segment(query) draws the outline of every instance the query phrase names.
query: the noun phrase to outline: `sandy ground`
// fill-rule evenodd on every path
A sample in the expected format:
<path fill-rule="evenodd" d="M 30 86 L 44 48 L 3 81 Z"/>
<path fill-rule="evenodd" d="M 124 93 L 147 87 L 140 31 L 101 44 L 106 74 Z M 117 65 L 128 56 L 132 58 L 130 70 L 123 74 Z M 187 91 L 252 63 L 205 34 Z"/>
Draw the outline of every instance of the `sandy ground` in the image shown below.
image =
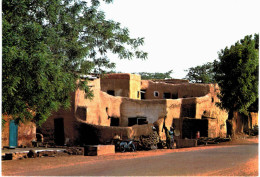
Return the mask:
<path fill-rule="evenodd" d="M 15 175 L 21 172 L 30 170 L 31 171 L 37 171 L 38 168 L 42 170 L 68 166 L 72 165 L 76 165 L 90 163 L 94 163 L 98 161 L 110 160 L 115 159 L 128 159 L 144 157 L 149 156 L 156 156 L 174 152 L 180 152 L 195 151 L 204 149 L 215 148 L 220 148 L 232 145 L 232 146 L 245 144 L 258 143 L 258 138 L 251 138 L 249 139 L 237 139 L 230 142 L 226 142 L 215 145 L 202 146 L 189 148 L 175 149 L 162 149 L 146 151 L 142 151 L 121 153 L 117 153 L 108 155 L 98 156 L 71 156 L 51 157 L 47 157 L 32 159 L 28 159 L 8 161 L 2 161 L 2 175 Z M 236 176 L 242 172 L 247 176 L 258 176 L 258 156 L 249 160 L 246 164 L 242 164 L 234 169 L 231 168 L 227 168 L 220 171 L 214 171 L 207 174 L 198 174 L 198 176 L 222 176 L 224 173 L 225 177 L 227 173 L 231 176 Z"/>

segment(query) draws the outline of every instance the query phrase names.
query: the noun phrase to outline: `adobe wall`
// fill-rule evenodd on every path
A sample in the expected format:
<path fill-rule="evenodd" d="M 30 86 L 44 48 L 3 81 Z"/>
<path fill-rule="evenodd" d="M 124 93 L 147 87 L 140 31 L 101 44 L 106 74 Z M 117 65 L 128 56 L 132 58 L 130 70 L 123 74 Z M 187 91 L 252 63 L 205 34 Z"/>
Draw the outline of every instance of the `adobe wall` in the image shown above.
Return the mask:
<path fill-rule="evenodd" d="M 107 94 L 107 93 L 100 91 L 100 79 L 96 79 L 92 81 L 87 84 L 92 86 L 91 88 L 94 94 L 93 100 L 85 98 L 85 92 L 79 89 L 78 89 L 73 93 L 71 95 L 72 99 L 71 104 L 71 108 L 66 110 L 62 109 L 56 112 L 53 112 L 52 115 L 47 120 L 39 129 L 40 133 L 42 133 L 47 139 L 45 141 L 54 142 L 54 120 L 58 118 L 63 118 L 64 124 L 64 133 L 65 139 L 70 141 L 65 143 L 76 143 L 81 136 L 79 132 L 80 128 L 81 128 L 78 123 L 79 120 L 89 124 L 95 125 L 110 126 L 110 119 L 108 119 L 108 116 L 113 117 L 120 117 L 120 106 L 122 101 L 122 97 L 115 97 Z"/>
<path fill-rule="evenodd" d="M 122 101 L 121 107 L 120 109 L 121 115 L 121 119 L 120 126 L 128 126 L 128 118 L 131 117 L 146 117 L 149 124 L 150 123 L 154 123 L 160 117 L 164 117 L 165 114 L 166 116 L 166 100 L 135 100 L 124 98 Z"/>
<path fill-rule="evenodd" d="M 130 97 L 130 87 L 129 89 L 130 81 L 130 74 L 106 74 L 100 79 L 101 87 L 101 91 L 106 92 L 109 90 L 114 90 L 115 92 L 115 96 Z"/>
<path fill-rule="evenodd" d="M 129 82 L 130 88 L 130 94 L 129 98 L 136 99 L 141 99 L 141 93 L 140 95 L 141 85 L 141 77 L 140 75 L 132 74 L 130 76 L 130 84 Z"/>
<path fill-rule="evenodd" d="M 258 112 L 250 112 L 252 119 L 252 128 L 256 125 L 258 125 Z"/>
<path fill-rule="evenodd" d="M 196 135 L 199 130 L 200 134 L 200 137 L 208 137 L 212 138 L 219 137 L 218 125 L 218 121 L 219 120 L 210 118 L 198 119 L 187 118 L 181 117 L 182 118 L 174 119 L 173 118 L 173 122 L 175 126 L 175 129 L 180 131 L 180 136 L 176 137 L 176 139 L 182 139 L 187 138 L 192 139 L 196 138 Z"/>
<path fill-rule="evenodd" d="M 18 126 L 18 130 L 17 145 L 20 146 L 24 146 L 31 147 L 32 145 L 32 141 L 35 140 L 36 140 L 36 126 L 35 124 L 31 122 L 26 122 L 28 123 L 20 123 Z M 7 120 L 3 128 L 2 126 L 2 147 L 9 146 L 9 124 L 11 117 L 12 116 L 8 116 L 4 115 L 3 117 L 2 115 L 2 119 Z"/>
<path fill-rule="evenodd" d="M 148 80 L 142 80 L 141 83 L 141 88 L 142 90 L 146 90 L 145 97 L 145 99 L 164 99 L 163 94 L 166 93 L 171 93 L 171 99 L 173 94 L 175 96 L 178 98 L 198 97 L 203 96 L 209 93 L 210 92 L 209 87 L 207 84 L 192 84 L 188 83 L 182 84 L 172 84 L 160 82 L 155 82 Z M 158 91 L 159 92 L 159 96 L 158 97 L 154 96 L 154 91 Z"/>
<path fill-rule="evenodd" d="M 32 141 L 35 140 L 36 140 L 36 127 L 35 123 L 31 122 L 26 122 L 28 123 L 21 123 L 18 127 L 18 146 L 22 146 L 31 147 L 32 145 Z"/>
<path fill-rule="evenodd" d="M 235 134 L 239 134 L 243 133 L 245 129 L 254 128 L 255 125 L 258 125 L 258 113 L 256 112 L 250 112 L 252 120 L 251 121 L 250 117 L 245 115 L 238 112 L 234 112 L 233 117 L 233 122 L 232 120 L 233 126 L 234 131 L 235 129 Z M 252 121 L 251 123 L 249 122 Z"/>
<path fill-rule="evenodd" d="M 138 125 L 138 126 L 135 125 L 131 127 L 113 127 L 105 126 L 93 125 L 82 122 L 78 122 L 79 131 L 80 137 L 79 135 L 78 140 L 79 144 L 104 144 L 108 143 L 113 139 L 115 135 L 119 135 L 122 140 L 126 140 L 138 138 L 141 135 L 148 135 L 152 133 L 154 133 L 153 132 L 152 128 L 153 124 Z"/>
<path fill-rule="evenodd" d="M 182 114 L 183 115 L 188 113 L 183 113 L 183 106 L 188 106 L 195 103 L 195 99 L 193 98 L 188 98 L 184 101 L 181 99 L 171 100 L 173 99 L 147 100 L 133 100 L 124 98 L 122 101 L 121 110 L 121 121 L 120 126 L 128 126 L 128 118 L 133 117 L 146 117 L 148 123 L 153 123 L 159 130 L 163 130 L 164 116 L 166 116 L 165 124 L 168 128 L 168 129 L 172 126 L 173 118 L 180 118 Z M 159 135 L 164 139 L 165 139 L 165 133 L 161 131 L 159 131 Z"/>
<path fill-rule="evenodd" d="M 72 108 L 65 110 L 66 109 L 61 109 L 58 111 L 53 113 L 47 120 L 47 121 L 42 124 L 41 127 L 37 128 L 38 133 L 39 133 L 43 134 L 44 138 L 44 142 L 54 143 L 55 142 L 54 133 L 54 128 L 55 130 L 54 124 L 54 120 L 56 119 L 63 118 L 64 128 L 64 142 L 68 144 L 70 144 L 74 142 L 78 135 L 77 136 L 77 131 L 75 131 L 75 129 L 74 124 L 77 122 L 75 117 L 73 107 Z"/>
<path fill-rule="evenodd" d="M 207 93 L 206 95 L 199 97 L 195 97 L 176 99 L 172 99 L 140 100 L 123 99 L 121 107 L 121 117 L 122 121 L 120 126 L 127 126 L 129 117 L 147 117 L 148 123 L 152 123 L 156 122 L 156 125 L 158 125 L 159 129 L 162 129 L 163 122 L 163 118 L 167 113 L 166 123 L 166 127 L 171 127 L 173 118 L 187 117 L 191 118 L 200 119 L 204 117 L 207 118 L 212 118 L 217 120 L 209 121 L 210 130 L 213 130 L 208 134 L 213 137 L 226 137 L 226 120 L 228 116 L 227 112 L 221 109 L 216 106 L 216 102 L 218 102 L 217 93 L 218 89 L 217 85 L 209 84 L 192 84 L 190 85 L 202 89 L 201 94 Z M 155 85 L 160 86 L 165 85 L 162 83 L 161 83 Z M 195 93 L 191 93 L 191 95 L 195 95 L 199 93 L 195 91 Z M 190 89 L 186 89 L 186 91 L 182 91 L 183 94 Z M 151 88 L 149 85 L 149 89 Z M 166 85 L 169 86 L 169 84 Z"/>
<path fill-rule="evenodd" d="M 104 130 L 100 126 L 106 127 L 103 132 L 98 130 L 98 134 L 107 137 L 118 131 L 127 136 L 132 136 L 132 129 L 134 126 L 128 128 L 128 117 L 146 117 L 148 122 L 149 123 L 153 123 L 160 129 L 162 129 L 165 114 L 166 116 L 166 126 L 169 128 L 172 124 L 174 118 L 187 117 L 199 119 L 203 117 L 210 117 L 218 119 L 214 124 L 216 127 L 216 134 L 222 137 L 226 135 L 226 125 L 227 113 L 219 109 L 215 104 L 218 100 L 216 93 L 218 89 L 216 85 L 208 84 L 176 84 L 158 83 L 150 81 L 142 81 L 142 85 L 140 87 L 139 76 L 127 74 L 112 74 L 107 76 L 106 79 L 96 79 L 92 81 L 88 81 L 94 94 L 94 98 L 92 100 L 86 99 L 84 91 L 78 90 L 72 94 L 72 109 L 67 111 L 61 110 L 53 114 L 44 125 L 45 133 L 47 133 L 51 136 L 53 136 L 55 118 L 64 118 L 65 138 L 68 138 L 72 141 L 77 141 L 89 137 L 93 138 L 91 130 L 96 132 L 96 129 L 90 126 L 88 126 L 88 132 L 81 134 L 81 130 L 85 131 L 83 127 L 86 125 L 98 126 L 100 130 Z M 128 96 L 135 97 L 139 89 L 146 89 L 146 99 L 144 100 L 132 99 L 124 97 L 109 95 L 102 91 L 110 90 L 115 89 L 116 93 L 123 93 L 123 90 L 128 90 Z M 179 98 L 177 99 L 162 99 L 163 92 L 169 92 L 172 94 L 177 94 Z M 112 129 L 106 128 L 110 126 L 111 120 L 109 117 L 118 118 L 120 127 L 112 127 Z M 160 91 L 158 98 L 154 99 L 154 95 L 153 91 Z M 84 126 L 78 123 L 78 120 L 84 122 Z M 90 139 L 89 142 L 95 142 L 95 139 Z M 162 137 L 165 133 L 160 131 Z M 129 90 L 134 90 L 131 95 Z"/>
<path fill-rule="evenodd" d="M 10 124 L 9 126 L 9 121 L 11 118 L 10 116 L 2 115 L 2 119 L 4 119 L 6 121 L 4 125 L 3 127 L 2 125 L 2 133 L 1 131 L 2 135 L 1 134 L 2 138 L 1 136 L 2 139 L 2 147 L 9 146 L 9 128 Z"/>
<path fill-rule="evenodd" d="M 211 118 L 215 118 L 218 120 L 217 123 L 217 127 L 216 131 L 219 135 L 221 137 L 226 137 L 226 133 L 227 129 L 226 125 L 226 121 L 228 117 L 228 113 L 224 110 L 221 109 L 215 104 L 220 101 L 217 96 L 218 92 L 219 94 L 219 89 L 218 85 L 214 84 L 208 84 L 209 86 L 209 93 L 206 95 L 202 97 L 197 97 L 196 100 L 196 118 L 201 118 L 206 117 Z"/>
<path fill-rule="evenodd" d="M 219 120 L 217 119 L 208 119 L 208 136 L 209 138 L 224 137 L 222 138 L 226 137 L 226 134 L 222 132 L 219 131 L 224 131 L 220 129 L 219 126 Z"/>
<path fill-rule="evenodd" d="M 236 131 L 233 133 L 238 134 L 239 134 L 243 133 L 244 129 L 245 128 L 249 128 L 248 119 L 248 117 L 244 115 L 239 113 L 240 112 L 234 112 L 233 117 L 233 129 Z"/>
<path fill-rule="evenodd" d="M 152 81 L 158 82 L 162 82 L 172 84 L 178 84 L 189 83 L 189 80 L 181 79 L 161 79 L 163 80 L 159 79 L 156 79 Z"/>
<path fill-rule="evenodd" d="M 182 99 L 167 99 L 167 108 L 168 116 L 173 118 L 188 117 L 192 118 L 196 118 L 196 100 L 198 99 L 194 98 L 184 98 Z"/>
<path fill-rule="evenodd" d="M 86 99 L 85 96 L 85 92 L 82 90 L 78 89 L 75 93 L 75 110 L 77 118 L 78 118 L 91 124 L 97 124 L 95 125 L 102 124 L 106 125 L 109 123 L 107 122 L 103 122 L 107 120 L 103 120 L 101 117 L 103 113 L 100 112 L 101 101 L 100 100 L 100 79 L 96 79 L 92 81 L 89 81 L 89 85 L 92 85 L 91 89 L 93 92 L 94 96 L 92 100 L 90 99 Z M 80 114 L 78 110 L 81 110 L 79 109 L 84 110 L 84 114 Z"/>
<path fill-rule="evenodd" d="M 75 105 L 76 110 L 79 108 L 85 108 L 86 110 L 86 115 L 84 116 L 77 115 L 77 118 L 79 118 L 87 123 L 91 124 L 96 125 L 110 126 L 110 119 L 108 119 L 108 116 L 118 118 L 120 117 L 120 106 L 123 98 L 122 97 L 112 96 L 102 91 L 100 91 L 100 80 L 96 79 L 89 84 L 94 85 L 92 88 L 94 94 L 94 98 L 92 100 L 84 98 L 85 92 L 83 91 L 78 89 L 75 94 L 76 95 L 75 102 L 76 107 Z"/>

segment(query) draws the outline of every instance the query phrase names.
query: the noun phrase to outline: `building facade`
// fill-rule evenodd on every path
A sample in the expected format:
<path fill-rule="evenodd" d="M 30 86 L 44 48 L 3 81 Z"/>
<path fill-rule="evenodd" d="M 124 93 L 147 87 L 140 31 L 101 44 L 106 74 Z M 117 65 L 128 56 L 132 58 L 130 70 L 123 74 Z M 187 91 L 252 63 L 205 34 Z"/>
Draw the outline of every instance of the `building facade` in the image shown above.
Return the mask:
<path fill-rule="evenodd" d="M 72 95 L 71 104 L 71 108 L 67 110 L 62 109 L 52 114 L 39 130 L 48 140 L 58 144 L 76 144 L 81 142 L 84 137 L 95 135 L 97 139 L 102 139 L 106 135 L 107 139 L 112 138 L 116 132 L 128 138 L 133 138 L 140 127 L 147 125 L 155 125 L 161 130 L 166 115 L 165 124 L 169 127 L 178 125 L 181 132 L 184 127 L 179 125 L 187 124 L 186 122 L 196 122 L 197 127 L 204 127 L 205 131 L 204 135 L 210 137 L 226 137 L 226 127 L 227 113 L 217 107 L 215 103 L 219 101 L 217 97 L 220 88 L 215 84 L 191 84 L 183 81 L 159 81 L 141 80 L 140 75 L 130 74 L 110 74 L 100 78 L 96 78 L 89 81 L 89 85 L 92 89 L 94 94 L 93 100 L 85 99 L 85 93 L 81 90 L 76 90 Z M 91 129 L 82 133 L 82 126 L 89 126 L 84 130 Z M 192 135 L 199 128 L 189 127 L 195 130 L 191 131 Z M 107 131 L 111 133 L 103 135 Z M 163 136 L 164 132 L 159 134 Z M 95 128 L 96 133 L 93 132 Z M 200 124 L 205 126 L 199 126 Z"/>

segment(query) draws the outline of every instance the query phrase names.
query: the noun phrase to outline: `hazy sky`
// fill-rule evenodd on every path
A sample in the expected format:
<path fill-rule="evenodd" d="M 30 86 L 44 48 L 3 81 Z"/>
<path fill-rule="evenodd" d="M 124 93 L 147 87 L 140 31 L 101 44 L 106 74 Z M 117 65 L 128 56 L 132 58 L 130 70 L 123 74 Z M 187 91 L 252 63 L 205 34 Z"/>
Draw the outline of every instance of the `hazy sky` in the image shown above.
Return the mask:
<path fill-rule="evenodd" d="M 259 33 L 260 25 L 260 0 L 169 0 L 114 0 L 113 4 L 103 5 L 100 8 L 105 12 L 107 19 L 112 19 L 115 21 L 120 22 L 123 27 L 127 27 L 130 31 L 131 37 L 145 37 L 145 45 L 141 48 L 148 53 L 148 59 L 144 61 L 134 59 L 130 61 L 126 60 L 121 60 L 114 56 L 110 56 L 111 60 L 117 63 L 116 71 L 125 72 L 166 72 L 173 69 L 172 78 L 183 78 L 187 74 L 184 70 L 194 66 L 201 65 L 207 62 L 211 62 L 218 57 L 218 51 L 233 44 L 240 39 L 249 34 Z"/>

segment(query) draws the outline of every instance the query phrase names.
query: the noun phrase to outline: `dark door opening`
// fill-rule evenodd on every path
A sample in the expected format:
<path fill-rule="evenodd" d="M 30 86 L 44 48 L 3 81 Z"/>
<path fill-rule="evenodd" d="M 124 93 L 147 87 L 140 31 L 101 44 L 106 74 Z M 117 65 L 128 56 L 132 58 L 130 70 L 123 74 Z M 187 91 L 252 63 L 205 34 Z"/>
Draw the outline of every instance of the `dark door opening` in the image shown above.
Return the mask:
<path fill-rule="evenodd" d="M 65 140 L 64 133 L 64 122 L 63 118 L 56 118 L 58 119 L 54 119 L 54 141 L 56 145 L 64 145 L 64 138 Z"/>
<path fill-rule="evenodd" d="M 14 148 L 17 147 L 18 131 L 18 126 L 13 119 L 12 121 L 11 119 L 9 126 L 9 146 L 10 148 Z"/>
<path fill-rule="evenodd" d="M 115 91 L 113 90 L 107 90 L 107 94 L 114 96 L 115 96 Z"/>
<path fill-rule="evenodd" d="M 196 138 L 196 134 L 199 130 L 201 138 L 202 137 L 208 137 L 209 130 L 208 127 L 208 120 L 206 119 L 199 119 L 185 118 L 183 119 L 182 128 L 182 138 L 185 139 L 185 138 L 192 139 Z"/>
<path fill-rule="evenodd" d="M 111 118 L 110 126 L 119 126 L 119 118 L 117 118 L 111 117 L 110 120 Z"/>

